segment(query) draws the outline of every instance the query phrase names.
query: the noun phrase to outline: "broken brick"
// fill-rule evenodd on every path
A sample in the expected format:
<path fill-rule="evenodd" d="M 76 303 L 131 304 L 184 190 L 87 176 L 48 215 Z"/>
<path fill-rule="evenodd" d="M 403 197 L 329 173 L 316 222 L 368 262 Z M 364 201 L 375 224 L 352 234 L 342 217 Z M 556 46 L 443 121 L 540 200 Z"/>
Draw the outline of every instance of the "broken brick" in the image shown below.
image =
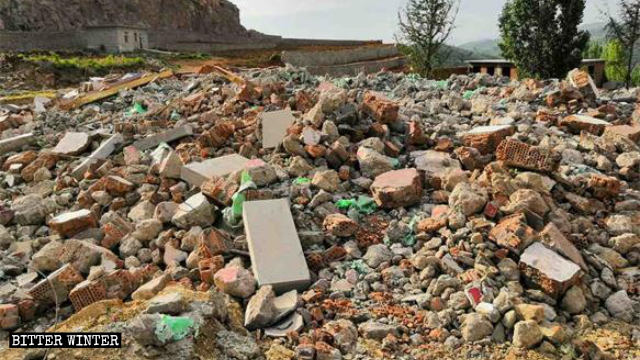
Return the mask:
<path fill-rule="evenodd" d="M 501 246 L 505 247 L 518 254 L 533 241 L 536 235 L 534 230 L 526 224 L 526 216 L 522 213 L 519 213 L 505 217 L 500 222 L 489 231 L 489 239 Z"/>
<path fill-rule="evenodd" d="M 88 210 L 84 209 L 73 212 L 64 213 L 57 216 L 50 220 L 48 224 L 51 229 L 61 235 L 69 237 L 79 233 L 88 228 L 97 227 L 97 222 L 93 213 Z"/>
<path fill-rule="evenodd" d="M 496 151 L 496 156 L 498 160 L 502 161 L 508 166 L 517 167 L 536 171 L 547 172 L 553 172 L 557 167 L 561 159 L 560 155 L 541 148 L 532 146 L 513 139 L 508 139 L 501 142 Z"/>
<path fill-rule="evenodd" d="M 515 128 L 510 125 L 493 125 L 491 126 L 485 126 L 477 127 L 466 133 L 463 137 L 463 144 L 468 147 L 472 147 L 478 149 L 482 155 L 494 152 L 502 140 L 509 136 L 513 135 L 515 132 Z"/>
<path fill-rule="evenodd" d="M 381 94 L 369 91 L 369 92 L 365 93 L 363 100 L 363 109 L 367 112 L 377 121 L 384 124 L 395 122 L 398 118 L 399 106 L 397 103 L 393 102 Z"/>
<path fill-rule="evenodd" d="M 374 199 L 379 206 L 386 208 L 404 207 L 416 204 L 420 199 L 422 195 L 422 182 L 419 172 L 414 168 L 390 171 L 377 176 L 371 186 L 371 189 Z"/>

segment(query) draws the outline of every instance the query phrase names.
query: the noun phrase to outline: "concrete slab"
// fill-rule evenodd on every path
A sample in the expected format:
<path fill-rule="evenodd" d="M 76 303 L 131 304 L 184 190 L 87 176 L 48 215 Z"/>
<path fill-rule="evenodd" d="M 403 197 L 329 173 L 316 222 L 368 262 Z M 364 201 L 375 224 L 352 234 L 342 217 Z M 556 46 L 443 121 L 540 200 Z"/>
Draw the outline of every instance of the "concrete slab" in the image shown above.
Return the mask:
<path fill-rule="evenodd" d="M 578 282 L 580 278 L 580 267 L 574 263 L 564 258 L 552 250 L 544 246 L 542 243 L 536 242 L 527 248 L 520 258 L 519 268 L 521 273 L 529 284 L 538 287 L 552 297 L 557 297 L 562 294 L 569 288 Z"/>
<path fill-rule="evenodd" d="M 184 137 L 193 135 L 193 131 L 191 125 L 184 125 L 182 126 L 168 130 L 164 132 L 147 137 L 138 141 L 134 142 L 133 146 L 142 151 L 156 147 L 162 143 L 167 143 Z"/>
<path fill-rule="evenodd" d="M 200 187 L 202 183 L 215 177 L 224 177 L 236 171 L 241 170 L 246 166 L 249 161 L 249 159 L 237 154 L 233 154 L 206 160 L 202 162 L 196 162 L 185 165 L 181 168 L 180 177 L 183 180 L 194 186 Z"/>
<path fill-rule="evenodd" d="M 24 146 L 30 144 L 35 140 L 35 136 L 31 133 L 27 133 L 22 135 L 0 140 L 0 154 L 3 154 L 12 151 L 18 150 Z"/>
<path fill-rule="evenodd" d="M 115 134 L 101 144 L 94 152 L 72 171 L 71 175 L 77 179 L 82 179 L 84 173 L 88 170 L 90 166 L 97 162 L 101 160 L 105 160 L 108 156 L 112 154 L 118 146 L 124 142 L 124 140 L 121 134 Z"/>
<path fill-rule="evenodd" d="M 277 147 L 282 141 L 286 133 L 287 128 L 295 122 L 295 118 L 289 109 L 286 110 L 267 112 L 262 113 L 259 115 L 262 126 L 262 147 L 266 149 Z"/>
<path fill-rule="evenodd" d="M 306 289 L 310 282 L 310 274 L 290 210 L 289 200 L 285 199 L 250 201 L 244 203 L 243 214 L 244 226 L 249 248 L 252 264 L 253 273 L 260 286 L 271 285 L 278 294 L 295 289 L 301 291 Z"/>
<path fill-rule="evenodd" d="M 67 132 L 64 136 L 59 142 L 54 149 L 53 152 L 57 154 L 66 155 L 78 155 L 84 152 L 88 148 L 91 143 L 91 139 L 88 133 L 84 133 L 76 132 Z"/>

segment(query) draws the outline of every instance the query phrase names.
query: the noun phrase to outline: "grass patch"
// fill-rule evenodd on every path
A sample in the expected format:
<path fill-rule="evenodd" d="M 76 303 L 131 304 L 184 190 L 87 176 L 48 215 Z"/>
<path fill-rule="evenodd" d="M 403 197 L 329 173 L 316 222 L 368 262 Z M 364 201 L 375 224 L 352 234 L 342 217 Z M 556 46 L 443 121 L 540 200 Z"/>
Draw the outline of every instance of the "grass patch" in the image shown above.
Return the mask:
<path fill-rule="evenodd" d="M 64 57 L 56 53 L 45 54 L 19 55 L 23 61 L 39 64 L 47 64 L 53 66 L 54 68 L 67 70 L 74 69 L 85 71 L 106 71 L 112 69 L 116 69 L 138 68 L 146 65 L 146 60 L 141 57 L 133 57 L 109 55 L 102 57 L 82 57 L 78 56 Z"/>

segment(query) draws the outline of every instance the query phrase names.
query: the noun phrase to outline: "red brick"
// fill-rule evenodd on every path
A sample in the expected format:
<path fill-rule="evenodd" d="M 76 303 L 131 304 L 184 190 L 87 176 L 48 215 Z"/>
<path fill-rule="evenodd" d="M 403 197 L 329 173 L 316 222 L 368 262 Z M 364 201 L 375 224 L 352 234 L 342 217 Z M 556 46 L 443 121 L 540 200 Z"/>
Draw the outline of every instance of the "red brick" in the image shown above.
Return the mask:
<path fill-rule="evenodd" d="M 377 176 L 371 187 L 374 199 L 379 206 L 386 208 L 393 208 L 409 206 L 418 203 L 422 195 L 422 183 L 419 172 L 414 168 L 390 171 Z"/>
<path fill-rule="evenodd" d="M 102 300 L 107 299 L 106 289 L 104 284 L 101 280 L 93 281 L 85 280 L 72 289 L 69 295 L 70 300 L 75 310 L 78 311 L 91 304 Z"/>
<path fill-rule="evenodd" d="M 97 221 L 93 212 L 85 209 L 72 212 L 64 213 L 55 217 L 48 222 L 49 227 L 54 231 L 63 236 L 67 236 L 69 237 L 77 234 L 91 227 L 97 227 Z"/>
<path fill-rule="evenodd" d="M 342 237 L 348 237 L 353 236 L 359 227 L 357 223 L 348 217 L 344 215 L 340 214 L 330 214 L 325 217 L 323 224 L 325 230 L 331 234 L 335 236 Z"/>
<path fill-rule="evenodd" d="M 363 105 L 364 110 L 368 113 L 377 121 L 384 124 L 391 123 L 397 121 L 399 109 L 399 105 L 385 97 L 384 95 L 369 91 L 364 94 Z"/>
<path fill-rule="evenodd" d="M 608 122 L 595 118 L 589 116 L 581 115 L 569 115 L 560 121 L 560 126 L 565 126 L 575 133 L 579 133 L 581 131 L 585 131 L 597 135 L 601 135 L 609 124 Z"/>
<path fill-rule="evenodd" d="M 534 230 L 526 224 L 526 215 L 519 213 L 504 218 L 495 226 L 489 231 L 489 239 L 501 246 L 505 247 L 518 254 L 532 242 L 536 235 Z"/>
<path fill-rule="evenodd" d="M 496 126 L 484 126 L 473 129 L 463 136 L 463 144 L 466 146 L 475 148 L 479 150 L 482 155 L 494 152 L 502 140 L 509 136 L 513 135 L 515 131 L 515 127 L 508 125 L 498 125 Z"/>
<path fill-rule="evenodd" d="M 496 156 L 498 160 L 502 161 L 508 166 L 517 167 L 536 171 L 549 172 L 553 172 L 558 166 L 561 159 L 560 155 L 544 149 L 526 144 L 513 139 L 508 139 L 501 142 L 496 151 Z"/>
<path fill-rule="evenodd" d="M 20 318 L 18 308 L 15 304 L 0 304 L 0 329 L 7 330 L 16 328 L 20 323 Z"/>

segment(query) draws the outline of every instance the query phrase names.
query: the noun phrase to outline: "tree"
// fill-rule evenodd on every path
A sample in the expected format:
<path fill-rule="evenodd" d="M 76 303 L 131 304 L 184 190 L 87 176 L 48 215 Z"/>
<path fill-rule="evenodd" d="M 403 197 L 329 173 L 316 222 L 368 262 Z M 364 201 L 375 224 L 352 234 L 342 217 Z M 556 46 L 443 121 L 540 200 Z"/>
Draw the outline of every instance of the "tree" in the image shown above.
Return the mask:
<path fill-rule="evenodd" d="M 427 76 L 431 76 L 436 64 L 441 60 L 443 45 L 450 35 L 453 29 L 459 8 L 459 0 L 409 0 L 405 8 L 399 11 L 398 16 L 399 20 L 400 34 L 396 37 L 398 42 L 405 45 L 406 52 L 411 62 L 417 70 Z"/>
<path fill-rule="evenodd" d="M 588 32 L 579 30 L 578 25 L 582 22 L 585 5 L 585 0 L 507 0 L 499 20 L 499 25 L 502 39 L 500 45 L 503 55 L 515 63 L 521 73 L 527 76 L 542 78 L 563 78 L 568 71 L 580 66 L 583 52 L 589 40 Z"/>
<path fill-rule="evenodd" d="M 609 35 L 617 39 L 626 51 L 625 57 L 626 63 L 626 77 L 625 82 L 628 89 L 632 84 L 633 57 L 634 51 L 634 47 L 640 38 L 640 0 L 619 0 L 619 20 L 617 20 L 609 13 L 609 21 L 607 28 Z"/>
<path fill-rule="evenodd" d="M 626 81 L 627 77 L 626 57 L 625 52 L 621 44 L 618 40 L 610 40 L 603 50 L 602 56 L 606 61 L 605 70 L 605 74 L 608 80 L 612 81 L 621 82 Z"/>
<path fill-rule="evenodd" d="M 586 48 L 583 52 L 583 53 L 582 57 L 586 59 L 598 59 L 602 57 L 604 49 L 603 44 L 599 41 L 589 41 L 589 42 Z"/>

